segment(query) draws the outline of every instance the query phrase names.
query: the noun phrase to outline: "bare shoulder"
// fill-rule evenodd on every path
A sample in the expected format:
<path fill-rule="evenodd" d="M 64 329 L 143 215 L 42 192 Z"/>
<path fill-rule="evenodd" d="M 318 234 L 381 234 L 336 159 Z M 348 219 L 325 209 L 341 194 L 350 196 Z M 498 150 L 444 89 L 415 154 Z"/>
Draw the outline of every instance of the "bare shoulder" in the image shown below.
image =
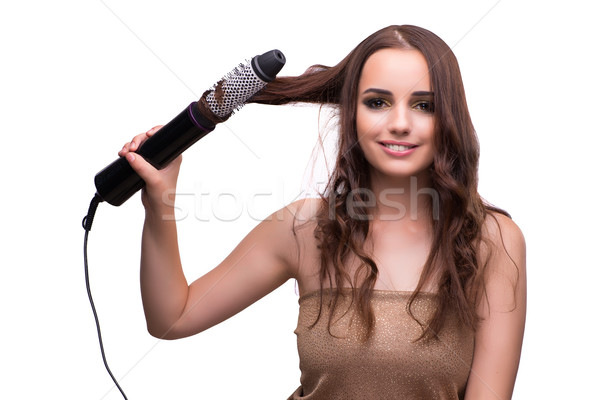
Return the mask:
<path fill-rule="evenodd" d="M 483 233 L 484 237 L 490 240 L 495 244 L 500 245 L 503 243 L 506 245 L 521 247 L 525 247 L 525 238 L 519 226 L 509 217 L 503 214 L 496 212 L 490 212 L 486 218 L 483 228 Z"/>
<path fill-rule="evenodd" d="M 298 200 L 294 201 L 281 210 L 286 210 L 296 221 L 300 222 L 313 221 L 316 217 L 323 204 L 323 200 L 320 198 L 305 198 Z"/>
<path fill-rule="evenodd" d="M 263 221 L 263 224 L 272 225 L 278 227 L 275 229 L 283 229 L 288 230 L 294 227 L 300 226 L 314 222 L 322 204 L 322 200 L 313 198 L 305 198 L 293 202 L 274 212 Z"/>
<path fill-rule="evenodd" d="M 486 265 L 486 289 L 492 302 L 496 301 L 498 308 L 504 308 L 510 304 L 509 310 L 515 306 L 515 301 L 524 301 L 526 289 L 526 248 L 525 237 L 519 226 L 508 216 L 492 211 L 487 217 L 484 223 L 483 230 L 484 243 L 481 244 L 484 249 Z"/>
<path fill-rule="evenodd" d="M 505 257 L 509 257 L 515 260 L 524 258 L 526 245 L 524 235 L 519 226 L 509 217 L 503 214 L 496 212 L 490 212 L 486 218 L 483 227 L 483 237 L 487 244 L 488 251 L 491 257 L 496 259 Z"/>
<path fill-rule="evenodd" d="M 293 202 L 276 211 L 263 221 L 260 225 L 269 232 L 271 246 L 278 249 L 279 255 L 286 263 L 293 272 L 294 277 L 298 279 L 298 271 L 307 254 L 312 254 L 316 246 L 314 242 L 314 229 L 316 226 L 316 217 L 323 204 L 323 200 L 316 198 L 305 198 Z"/>
<path fill-rule="evenodd" d="M 269 221 L 276 221 L 286 229 L 293 233 L 294 235 L 303 230 L 312 231 L 316 225 L 316 218 L 323 204 L 323 200 L 318 198 L 304 198 L 293 202 L 278 210 L 266 219 Z M 305 229 L 311 227 L 311 229 Z"/>

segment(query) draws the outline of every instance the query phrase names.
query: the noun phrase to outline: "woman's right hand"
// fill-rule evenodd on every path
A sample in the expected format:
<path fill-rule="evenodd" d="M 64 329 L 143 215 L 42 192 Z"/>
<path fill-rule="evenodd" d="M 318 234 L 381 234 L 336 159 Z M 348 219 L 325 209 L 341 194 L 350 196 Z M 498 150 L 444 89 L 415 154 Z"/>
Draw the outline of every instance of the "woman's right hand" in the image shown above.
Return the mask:
<path fill-rule="evenodd" d="M 166 207 L 172 208 L 174 203 L 175 190 L 180 167 L 183 156 L 179 156 L 164 168 L 159 171 L 149 163 L 141 156 L 135 152 L 142 144 L 146 140 L 162 128 L 162 124 L 154 127 L 146 132 L 135 136 L 131 141 L 126 143 L 118 153 L 119 156 L 124 156 L 127 160 L 135 172 L 145 181 L 146 185 L 142 192 L 142 201 L 145 208 L 160 209 Z"/>

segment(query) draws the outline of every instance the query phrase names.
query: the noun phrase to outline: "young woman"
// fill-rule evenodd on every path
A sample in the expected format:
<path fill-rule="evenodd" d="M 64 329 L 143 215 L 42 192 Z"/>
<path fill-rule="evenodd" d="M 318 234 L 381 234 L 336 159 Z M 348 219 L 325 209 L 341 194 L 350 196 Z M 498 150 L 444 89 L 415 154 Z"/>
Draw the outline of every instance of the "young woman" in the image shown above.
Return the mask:
<path fill-rule="evenodd" d="M 369 36 L 335 67 L 314 66 L 301 76 L 278 78 L 252 98 L 253 102 L 271 104 L 302 102 L 333 105 L 339 114 L 339 152 L 328 186 L 320 199 L 304 199 L 283 207 L 253 229 L 221 264 L 188 286 L 180 263 L 173 205 L 163 203 L 163 193 L 175 189 L 181 158 L 159 172 L 132 152 L 159 127 L 137 136 L 119 151 L 147 183 L 142 198 L 146 213 L 142 242 L 141 289 L 149 332 L 158 338 L 173 339 L 196 334 L 234 315 L 290 279 L 298 280 L 300 309 L 297 332 L 302 384 L 289 399 L 511 399 L 518 367 L 524 330 L 526 298 L 524 238 L 508 214 L 485 203 L 477 192 L 478 144 L 468 111 L 458 64 L 450 48 L 430 31 L 414 26 L 389 26 Z"/>

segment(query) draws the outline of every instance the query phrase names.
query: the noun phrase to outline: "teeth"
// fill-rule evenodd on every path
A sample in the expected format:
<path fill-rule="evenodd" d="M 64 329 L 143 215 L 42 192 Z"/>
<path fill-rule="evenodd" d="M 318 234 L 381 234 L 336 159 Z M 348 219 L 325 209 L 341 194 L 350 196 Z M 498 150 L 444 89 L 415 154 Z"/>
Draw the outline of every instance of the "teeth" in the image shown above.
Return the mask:
<path fill-rule="evenodd" d="M 410 149 L 412 147 L 408 146 L 399 145 L 391 144 L 384 144 L 384 146 L 394 151 L 405 151 Z"/>

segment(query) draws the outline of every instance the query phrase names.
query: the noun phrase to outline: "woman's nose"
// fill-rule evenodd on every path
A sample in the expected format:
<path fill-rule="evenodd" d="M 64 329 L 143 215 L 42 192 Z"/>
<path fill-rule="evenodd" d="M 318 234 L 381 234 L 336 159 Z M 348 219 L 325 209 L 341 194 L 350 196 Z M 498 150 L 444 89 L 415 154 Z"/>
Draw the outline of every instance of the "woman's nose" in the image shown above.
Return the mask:
<path fill-rule="evenodd" d="M 388 118 L 388 129 L 391 133 L 395 134 L 404 135 L 410 133 L 412 125 L 410 112 L 406 106 L 399 103 L 392 107 L 389 111 L 387 118 Z"/>

